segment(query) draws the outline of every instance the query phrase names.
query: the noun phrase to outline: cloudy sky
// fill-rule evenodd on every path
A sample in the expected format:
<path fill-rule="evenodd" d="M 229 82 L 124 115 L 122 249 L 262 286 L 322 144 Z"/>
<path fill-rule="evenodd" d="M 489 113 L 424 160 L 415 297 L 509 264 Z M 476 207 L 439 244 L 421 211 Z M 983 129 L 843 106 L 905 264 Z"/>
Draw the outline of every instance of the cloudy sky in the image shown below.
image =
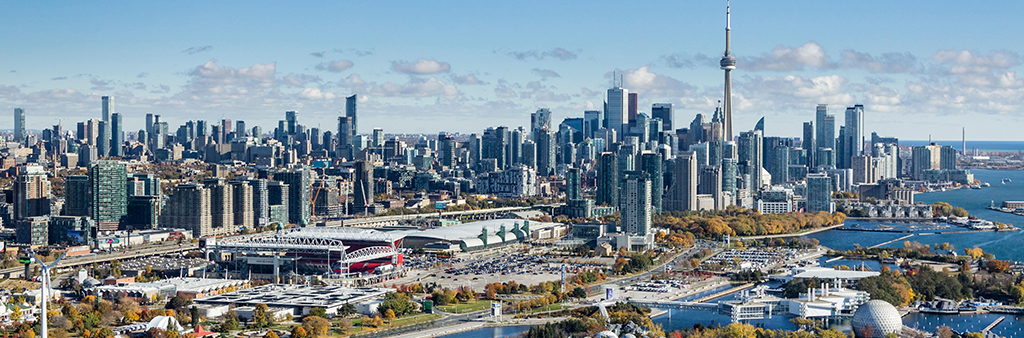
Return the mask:
<path fill-rule="evenodd" d="M 38 129 L 61 122 L 67 127 L 78 121 L 100 116 L 100 96 L 115 95 L 117 110 L 125 116 L 126 130 L 141 130 L 146 112 L 159 114 L 174 127 L 189 119 L 241 119 L 270 131 L 286 110 L 298 110 L 302 124 L 334 129 L 346 95 L 360 94 L 360 133 L 380 126 L 390 133 L 480 132 L 488 126 L 529 124 L 529 113 L 544 106 L 552 109 L 555 122 L 601 106 L 614 74 L 622 74 L 625 88 L 640 93 L 642 111 L 653 102 L 674 102 L 677 121 L 690 121 L 696 113 L 711 113 L 721 95 L 722 72 L 716 66 L 724 47 L 724 1 L 508 1 L 240 2 L 102 2 L 6 2 L 0 20 L 0 108 L 7 112 L 0 121 L 0 130 L 14 127 L 10 114 L 16 106 L 26 109 L 28 128 Z M 1015 77 L 1021 66 L 1024 1 L 735 1 L 733 5 L 733 49 L 739 65 L 734 74 L 735 129 L 748 130 L 764 115 L 768 135 L 798 136 L 802 121 L 813 119 L 814 105 L 826 102 L 840 118 L 845 105 L 866 105 L 866 130 L 907 139 L 959 139 L 961 126 L 974 140 L 1019 140 L 1024 102 L 1024 81 Z"/>

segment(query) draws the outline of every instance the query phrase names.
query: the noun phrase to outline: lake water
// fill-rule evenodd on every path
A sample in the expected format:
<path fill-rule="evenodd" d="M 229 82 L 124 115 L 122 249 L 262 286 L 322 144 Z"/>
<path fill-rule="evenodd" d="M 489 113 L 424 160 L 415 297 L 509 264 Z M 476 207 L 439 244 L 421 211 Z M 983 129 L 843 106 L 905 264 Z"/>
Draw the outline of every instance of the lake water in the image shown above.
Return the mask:
<path fill-rule="evenodd" d="M 915 201 L 926 203 L 944 202 L 964 208 L 972 215 L 985 219 L 1024 227 L 1024 217 L 986 209 L 991 204 L 999 205 L 1003 200 L 1024 200 L 1024 171 L 971 170 L 977 179 L 992 186 L 980 189 L 961 189 L 942 192 L 921 193 L 915 195 Z M 1024 261 L 1024 250 L 1019 250 L 1024 244 L 1024 231 L 998 233 L 994 232 L 924 235 L 913 236 L 905 240 L 919 242 L 923 244 L 937 244 L 948 242 L 954 246 L 958 253 L 962 253 L 964 248 L 978 246 L 986 252 L 992 253 L 999 259 Z M 818 239 L 822 245 L 836 249 L 852 249 L 856 246 L 868 247 L 907 235 L 903 233 L 836 231 L 832 230 L 811 235 L 809 237 Z M 885 247 L 903 247 L 903 240 L 885 245 Z M 1002 178 L 1011 178 L 1011 182 L 1001 183 Z M 869 226 L 871 222 L 858 222 Z"/>

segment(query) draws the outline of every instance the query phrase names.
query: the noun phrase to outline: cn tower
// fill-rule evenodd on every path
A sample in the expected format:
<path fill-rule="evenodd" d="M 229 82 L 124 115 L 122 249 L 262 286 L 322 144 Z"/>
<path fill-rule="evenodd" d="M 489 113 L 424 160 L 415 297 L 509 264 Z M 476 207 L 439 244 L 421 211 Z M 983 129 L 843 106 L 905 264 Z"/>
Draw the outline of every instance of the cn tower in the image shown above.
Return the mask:
<path fill-rule="evenodd" d="M 736 60 L 731 56 L 730 47 L 730 40 L 731 26 L 729 1 L 727 0 L 726 33 L 726 48 L 720 63 L 721 69 L 725 71 L 724 99 L 723 104 L 724 121 L 723 130 L 723 138 L 727 141 L 732 141 L 734 136 L 733 131 L 733 121 L 731 91 L 731 71 L 736 69 Z"/>

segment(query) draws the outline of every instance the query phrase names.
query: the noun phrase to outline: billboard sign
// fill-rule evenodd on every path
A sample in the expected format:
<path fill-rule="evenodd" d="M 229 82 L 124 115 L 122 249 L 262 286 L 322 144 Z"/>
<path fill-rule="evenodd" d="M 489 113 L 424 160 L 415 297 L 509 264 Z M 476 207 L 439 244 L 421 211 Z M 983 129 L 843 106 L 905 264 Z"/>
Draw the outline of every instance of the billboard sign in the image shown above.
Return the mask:
<path fill-rule="evenodd" d="M 445 209 L 445 203 L 443 202 L 435 202 L 435 209 L 442 210 L 440 209 Z"/>

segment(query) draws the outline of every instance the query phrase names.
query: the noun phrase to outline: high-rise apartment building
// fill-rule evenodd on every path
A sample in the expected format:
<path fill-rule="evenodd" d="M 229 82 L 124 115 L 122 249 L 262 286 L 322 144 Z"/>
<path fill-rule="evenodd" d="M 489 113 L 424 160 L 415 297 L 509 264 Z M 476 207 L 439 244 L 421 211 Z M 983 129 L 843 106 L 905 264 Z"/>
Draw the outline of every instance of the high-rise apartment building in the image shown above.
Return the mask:
<path fill-rule="evenodd" d="M 852 157 L 864 154 L 863 149 L 864 137 L 863 132 L 864 106 L 859 104 L 847 108 L 845 112 L 845 125 L 846 129 L 844 135 L 845 141 L 843 154 L 845 163 L 850 163 Z"/>
<path fill-rule="evenodd" d="M 50 215 L 50 207 L 51 187 L 45 169 L 40 166 L 24 166 L 21 173 L 15 178 L 14 185 L 14 220 L 20 220 L 38 216 L 45 216 Z"/>
<path fill-rule="evenodd" d="M 305 226 L 309 223 L 311 216 L 311 185 L 312 175 L 310 170 L 307 166 L 306 168 L 296 169 L 285 171 L 279 171 L 274 174 L 274 180 L 280 181 L 289 185 L 289 192 L 288 199 L 289 203 L 288 212 L 288 221 L 293 224 Z"/>
<path fill-rule="evenodd" d="M 176 184 L 174 191 L 161 215 L 160 225 L 171 228 L 184 228 L 192 231 L 193 237 L 202 237 L 216 235 L 212 225 L 211 202 L 210 191 L 201 184 L 192 182 Z"/>
<path fill-rule="evenodd" d="M 651 182 L 650 196 L 651 198 L 651 205 L 653 212 L 660 213 L 663 209 L 664 181 L 662 155 L 654 152 L 645 151 L 640 154 L 640 168 L 643 173 L 648 176 Z"/>
<path fill-rule="evenodd" d="M 367 212 L 374 202 L 374 186 L 373 165 L 365 161 L 359 161 L 354 164 L 355 174 L 355 179 L 353 193 L 353 197 L 354 203 L 353 208 L 356 212 L 361 213 Z"/>
<path fill-rule="evenodd" d="M 26 138 L 25 115 L 24 109 L 20 108 L 14 108 L 14 133 L 15 141 L 19 143 L 24 143 Z"/>
<path fill-rule="evenodd" d="M 566 170 L 565 179 L 565 188 L 566 200 L 568 201 L 582 199 L 581 188 L 581 170 L 578 168 L 570 168 Z"/>
<path fill-rule="evenodd" d="M 835 205 L 832 201 L 831 197 L 833 190 L 833 186 L 832 177 L 824 173 L 807 174 L 806 183 L 807 187 L 806 192 L 806 212 L 812 213 L 820 211 L 835 212 Z"/>
<path fill-rule="evenodd" d="M 691 151 L 686 151 L 678 154 L 674 160 L 670 201 L 664 208 L 673 211 L 678 211 L 697 210 L 698 178 L 697 155 Z"/>
<path fill-rule="evenodd" d="M 600 154 L 597 165 L 597 187 L 596 204 L 618 207 L 618 163 L 616 153 L 612 152 L 605 152 Z"/>
<path fill-rule="evenodd" d="M 816 108 L 816 123 L 817 123 L 815 139 L 816 143 L 815 156 L 815 166 L 830 165 L 834 166 L 836 162 L 835 157 L 835 151 L 824 153 L 831 158 L 823 159 L 817 155 L 821 155 L 820 149 L 836 149 L 836 144 L 835 115 L 828 114 L 828 104 L 819 104 Z"/>
<path fill-rule="evenodd" d="M 546 108 L 540 108 L 535 112 L 531 114 L 531 133 L 536 132 L 540 130 L 551 130 L 551 113 L 550 109 Z"/>
<path fill-rule="evenodd" d="M 645 235 L 650 231 L 652 218 L 651 193 L 651 182 L 650 177 L 642 172 L 636 171 L 631 171 L 624 174 L 624 188 L 622 192 L 622 206 L 621 215 L 623 230 L 628 234 Z"/>
<path fill-rule="evenodd" d="M 814 158 L 814 154 L 816 150 L 814 122 L 813 121 L 803 122 L 803 133 L 801 141 L 803 150 L 806 152 L 806 163 L 809 168 L 813 168 L 815 165 Z"/>
<path fill-rule="evenodd" d="M 127 173 L 125 164 L 118 161 L 100 160 L 91 163 L 88 172 L 91 191 L 91 216 L 96 223 L 100 231 L 110 231 L 117 230 L 127 212 L 127 198 L 126 183 Z"/>
<path fill-rule="evenodd" d="M 111 136 L 109 157 L 123 157 L 124 153 L 123 123 L 122 117 L 120 113 L 113 113 L 111 116 Z"/>
<path fill-rule="evenodd" d="M 543 177 L 554 175 L 555 173 L 557 149 L 557 142 L 554 132 L 544 129 L 542 130 L 535 131 L 535 139 L 537 155 L 536 157 L 537 161 L 537 175 Z"/>

